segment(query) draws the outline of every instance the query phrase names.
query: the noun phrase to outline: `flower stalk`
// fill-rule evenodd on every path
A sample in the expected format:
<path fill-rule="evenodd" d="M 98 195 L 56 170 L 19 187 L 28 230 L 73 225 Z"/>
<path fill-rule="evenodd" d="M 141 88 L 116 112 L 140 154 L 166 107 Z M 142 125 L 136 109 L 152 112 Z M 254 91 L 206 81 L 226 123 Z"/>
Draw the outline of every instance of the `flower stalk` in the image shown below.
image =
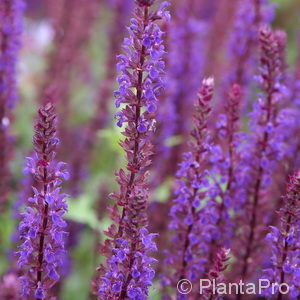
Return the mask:
<path fill-rule="evenodd" d="M 38 111 L 38 119 L 35 125 L 35 133 L 33 138 L 34 152 L 33 156 L 27 158 L 27 164 L 24 172 L 33 176 L 35 185 L 33 188 L 34 196 L 27 199 L 25 211 L 21 215 L 22 219 L 19 225 L 19 233 L 22 243 L 18 252 L 18 265 L 22 273 L 21 280 L 22 295 L 24 298 L 46 299 L 51 295 L 50 288 L 60 279 L 59 269 L 63 264 L 65 252 L 64 249 L 65 231 L 66 223 L 62 218 L 63 214 L 67 211 L 67 205 L 65 199 L 66 195 L 61 192 L 61 181 L 68 179 L 68 173 L 64 170 L 65 164 L 61 162 L 55 162 L 56 149 L 59 141 L 56 135 L 56 118 L 53 105 L 48 103 Z"/>
<path fill-rule="evenodd" d="M 119 61 L 116 68 L 122 73 L 118 76 L 119 90 L 115 92 L 116 106 L 122 109 L 116 115 L 118 127 L 126 125 L 122 133 L 125 139 L 119 143 L 125 151 L 127 160 L 126 171 L 122 169 L 116 172 L 117 181 L 120 187 L 119 193 L 114 193 L 110 196 L 118 203 L 111 208 L 111 218 L 114 222 L 105 234 L 109 237 L 101 247 L 101 252 L 107 258 L 106 264 L 99 267 L 100 274 L 97 294 L 98 292 L 99 299 L 146 299 L 151 281 L 154 275 L 154 271 L 151 266 L 156 260 L 148 256 L 149 252 L 157 249 L 152 240 L 156 234 L 150 234 L 147 229 L 147 217 L 146 210 L 149 193 L 148 180 L 148 169 L 151 164 L 153 149 L 151 138 L 155 130 L 155 115 L 158 105 L 158 97 L 163 85 L 162 75 L 164 68 L 163 56 L 165 52 L 163 44 L 162 33 L 156 22 L 162 19 L 170 20 L 169 13 L 164 9 L 169 3 L 163 2 L 157 10 L 152 10 L 151 6 L 156 1 L 144 0 L 137 0 L 134 16 L 128 29 L 129 37 L 124 40 L 123 48 L 125 53 L 118 56 Z M 118 205 L 122 209 L 119 214 Z"/>

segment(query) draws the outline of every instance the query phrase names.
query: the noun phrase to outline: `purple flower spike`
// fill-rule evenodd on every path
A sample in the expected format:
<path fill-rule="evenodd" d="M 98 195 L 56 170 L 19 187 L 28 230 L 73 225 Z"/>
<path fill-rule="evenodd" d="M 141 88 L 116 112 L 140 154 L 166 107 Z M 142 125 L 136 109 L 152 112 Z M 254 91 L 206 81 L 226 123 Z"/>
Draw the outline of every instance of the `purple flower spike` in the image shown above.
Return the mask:
<path fill-rule="evenodd" d="M 55 161 L 56 148 L 59 142 L 56 133 L 56 118 L 53 105 L 49 103 L 40 109 L 38 119 L 35 125 L 35 133 L 33 138 L 34 152 L 32 157 L 27 158 L 27 165 L 25 169 L 25 173 L 31 173 L 34 179 L 35 185 L 33 188 L 33 197 L 27 200 L 25 211 L 21 214 L 22 220 L 19 225 L 19 233 L 22 243 L 18 252 L 18 265 L 22 272 L 21 283 L 22 297 L 27 298 L 48 299 L 50 293 L 49 290 L 59 279 L 59 270 L 63 263 L 64 257 L 64 239 L 66 223 L 62 218 L 63 214 L 67 211 L 67 205 L 65 201 L 66 195 L 61 193 L 61 182 L 67 178 L 68 174 L 64 168 L 65 164 L 60 162 Z"/>
<path fill-rule="evenodd" d="M 265 25 L 259 29 L 259 37 L 261 53 L 260 60 L 260 74 L 258 78 L 262 92 L 251 113 L 250 130 L 249 140 L 244 144 L 242 152 L 242 162 L 237 170 L 239 179 L 239 193 L 244 194 L 245 204 L 243 209 L 237 213 L 239 218 L 238 225 L 240 229 L 237 238 L 235 247 L 232 247 L 234 253 L 238 258 L 236 262 L 239 274 L 237 276 L 243 279 L 255 277 L 255 268 L 263 258 L 262 241 L 265 234 L 264 230 L 266 226 L 270 221 L 270 212 L 273 208 L 273 203 L 266 201 L 266 193 L 270 187 L 272 182 L 272 174 L 279 168 L 281 160 L 286 156 L 285 131 L 285 120 L 281 116 L 280 106 L 282 102 L 284 86 L 282 82 L 284 66 L 282 57 L 283 55 L 283 42 L 282 35 L 274 31 L 273 32 L 269 26 Z"/>
<path fill-rule="evenodd" d="M 211 110 L 210 103 L 213 96 L 213 89 L 214 83 L 212 78 L 204 80 L 201 88 L 198 94 L 198 98 L 195 105 L 194 127 L 191 132 L 192 140 L 190 143 L 190 151 L 185 153 L 182 161 L 177 172 L 178 186 L 175 193 L 176 197 L 170 211 L 171 221 L 168 227 L 176 232 L 173 238 L 173 242 L 176 246 L 173 252 L 168 254 L 166 261 L 168 268 L 172 266 L 172 272 L 168 269 L 166 277 L 162 282 L 163 286 L 171 286 L 175 287 L 179 280 L 184 278 L 193 281 L 198 280 L 200 275 L 204 273 L 204 264 L 203 255 L 206 245 L 203 241 L 205 237 L 201 236 L 203 224 L 200 223 L 201 213 L 200 206 L 203 202 L 206 196 L 205 188 L 207 181 L 205 169 L 207 168 L 210 154 L 211 144 L 207 127 L 208 117 Z M 211 235 L 208 231 L 206 234 Z"/>
<path fill-rule="evenodd" d="M 0 32 L 1 40 L 0 65 L 1 70 L 0 81 L 0 91 L 1 103 L 5 103 L 6 107 L 10 109 L 14 106 L 16 99 L 16 73 L 17 55 L 21 44 L 20 40 L 20 36 L 23 28 L 22 22 L 23 12 L 25 5 L 22 0 L 2 0 L 0 3 Z M 5 96 L 5 100 L 1 99 Z"/>
<path fill-rule="evenodd" d="M 258 42 L 258 31 L 259 27 L 262 22 L 267 24 L 271 22 L 272 18 L 270 16 L 273 12 L 274 8 L 268 1 L 256 0 L 254 1 L 250 0 L 240 1 L 235 19 L 233 29 L 229 41 L 228 48 L 229 46 L 228 56 L 230 63 L 230 67 L 228 76 L 229 84 L 236 82 L 243 88 L 248 84 L 251 78 L 254 63 L 256 60 L 256 50 Z"/>
<path fill-rule="evenodd" d="M 224 277 L 223 272 L 227 269 L 228 265 L 226 264 L 230 258 L 229 256 L 230 250 L 225 248 L 221 248 L 217 253 L 212 267 L 209 271 L 207 275 L 207 279 L 211 282 L 213 282 L 213 281 L 217 284 L 224 282 Z M 212 288 L 207 288 L 209 289 L 205 289 L 203 294 L 201 295 L 201 299 L 206 300 L 216 300 L 221 299 L 222 296 L 217 293 L 214 292 Z"/>
<path fill-rule="evenodd" d="M 120 187 L 120 191 L 111 195 L 112 199 L 116 200 L 117 204 L 110 209 L 111 218 L 114 222 L 105 234 L 112 239 L 107 239 L 101 247 L 101 253 L 107 258 L 106 264 L 99 267 L 100 274 L 95 283 L 98 299 L 131 299 L 140 300 L 147 299 L 149 288 L 152 284 L 154 273 L 152 265 L 156 260 L 149 256 L 149 252 L 156 251 L 156 246 L 152 239 L 157 235 L 147 232 L 147 216 L 146 212 L 149 190 L 147 175 L 148 168 L 151 163 L 151 156 L 153 152 L 151 138 L 155 129 L 155 115 L 158 105 L 158 97 L 164 84 L 162 76 L 164 65 L 163 57 L 165 53 L 163 42 L 163 34 L 156 22 L 162 19 L 169 20 L 169 14 L 165 11 L 166 3 L 160 6 L 158 10 L 152 11 L 150 6 L 156 1 L 152 0 L 136 0 L 135 14 L 128 27 L 129 37 L 124 40 L 123 48 L 125 53 L 118 56 L 119 61 L 117 67 L 121 73 L 118 77 L 119 89 L 115 92 L 116 106 L 121 109 L 117 114 L 117 126 L 125 127 L 123 133 L 125 139 L 120 143 L 126 153 L 126 170 L 121 169 L 116 172 L 117 181 Z M 121 214 L 117 206 L 121 206 Z"/>
<path fill-rule="evenodd" d="M 232 239 L 234 235 L 234 224 L 231 216 L 230 211 L 234 211 L 239 209 L 241 205 L 241 199 L 239 192 L 237 173 L 238 167 L 240 163 L 240 155 L 238 146 L 241 140 L 240 135 L 240 110 L 242 94 L 240 85 L 233 84 L 228 93 L 226 102 L 224 108 L 226 109 L 224 114 L 219 115 L 219 120 L 216 125 L 218 136 L 216 144 L 212 149 L 210 157 L 211 164 L 210 175 L 210 183 L 208 183 L 208 192 L 210 196 L 206 206 L 203 208 L 202 217 L 203 220 L 210 220 L 210 222 L 204 221 L 203 232 L 207 229 L 212 233 L 209 245 L 210 251 L 207 269 L 213 262 L 214 256 L 219 249 L 224 246 L 231 247 Z M 221 200 L 217 202 L 217 197 Z"/>
<path fill-rule="evenodd" d="M 17 57 L 20 44 L 20 37 L 22 29 L 22 19 L 24 4 L 22 0 L 2 0 L 0 3 L 0 146 L 0 210 L 0 214 L 3 210 L 8 197 L 8 185 L 7 183 L 9 175 L 9 163 L 11 156 L 11 138 L 9 134 L 10 122 L 10 111 L 14 106 L 17 97 L 16 78 L 16 73 Z"/>
<path fill-rule="evenodd" d="M 264 270 L 264 277 L 270 280 L 270 282 L 276 283 L 280 285 L 284 283 L 289 285 L 290 290 L 289 299 L 296 299 L 299 294 L 299 287 L 300 273 L 299 275 L 300 262 L 299 258 L 300 252 L 300 231 L 299 227 L 300 215 L 300 174 L 299 172 L 291 176 L 287 189 L 287 193 L 283 198 L 283 207 L 279 210 L 280 223 L 279 228 L 275 227 L 270 227 L 270 230 L 266 237 L 266 239 L 272 249 L 271 268 Z M 271 297 L 267 299 L 275 299 L 275 295 L 270 294 L 271 290 L 266 291 L 266 296 Z M 284 295 L 277 291 L 277 299 L 279 300 L 284 299 Z"/>
<path fill-rule="evenodd" d="M 196 97 L 199 86 L 199 78 L 202 78 L 204 57 L 206 49 L 205 41 L 207 36 L 208 28 L 207 24 L 197 16 L 197 11 L 201 9 L 192 6 L 201 1 L 178 1 L 174 5 L 174 19 L 168 29 L 168 41 L 169 47 L 168 58 L 168 62 L 166 70 L 167 86 L 164 100 L 160 108 L 158 116 L 159 131 L 157 142 L 159 155 L 156 164 L 156 177 L 155 184 L 162 182 L 166 177 L 175 173 L 177 164 L 180 162 L 182 153 L 185 151 L 185 142 L 189 138 L 190 126 L 190 120 L 192 117 L 192 110 L 193 102 Z M 181 137 L 182 143 L 172 147 L 168 144 L 170 139 L 175 136 Z M 165 165 L 160 163 L 161 160 L 166 161 Z"/>

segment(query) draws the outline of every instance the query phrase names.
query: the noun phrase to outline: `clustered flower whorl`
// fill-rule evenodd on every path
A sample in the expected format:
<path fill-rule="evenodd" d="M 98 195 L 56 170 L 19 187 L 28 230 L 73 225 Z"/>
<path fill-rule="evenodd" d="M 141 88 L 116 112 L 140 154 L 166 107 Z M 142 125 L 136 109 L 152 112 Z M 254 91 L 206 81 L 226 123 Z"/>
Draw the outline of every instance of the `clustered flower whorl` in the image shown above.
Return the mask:
<path fill-rule="evenodd" d="M 300 175 L 299 171 L 297 173 L 291 176 L 287 188 L 287 192 L 283 199 L 283 207 L 279 210 L 280 223 L 279 228 L 272 226 L 270 228 L 270 232 L 267 234 L 266 239 L 270 245 L 272 250 L 272 256 L 271 260 L 272 264 L 271 268 L 264 270 L 264 276 L 272 282 L 278 284 L 278 286 L 284 283 L 289 285 L 291 299 L 296 299 L 300 292 L 300 271 L 299 273 L 300 263 L 299 257 L 300 253 L 300 230 L 299 226 L 300 218 Z M 277 290 L 277 300 L 283 299 L 283 295 Z M 272 297 L 269 299 L 274 299 L 275 295 L 269 294 L 270 290 L 265 295 Z"/>
<path fill-rule="evenodd" d="M 120 144 L 126 153 L 127 166 L 125 170 L 121 169 L 116 172 L 117 181 L 120 187 L 119 193 L 113 193 L 111 197 L 118 203 L 111 208 L 111 218 L 117 224 L 112 224 L 106 235 L 111 238 L 105 241 L 101 248 L 102 254 L 107 257 L 106 265 L 99 268 L 100 274 L 97 291 L 100 299 L 147 299 L 149 287 L 154 276 L 154 271 L 150 265 L 156 260 L 148 256 L 149 252 L 157 249 L 152 239 L 156 234 L 149 234 L 147 228 L 147 219 L 146 210 L 148 198 L 148 187 L 147 170 L 151 163 L 152 147 L 151 138 L 155 129 L 155 114 L 158 104 L 158 96 L 164 84 L 162 76 L 165 65 L 163 59 L 165 52 L 162 38 L 163 34 L 156 22 L 162 19 L 169 20 L 170 14 L 164 9 L 169 3 L 163 2 L 157 10 L 151 11 L 150 7 L 153 1 L 136 1 L 135 14 L 128 28 L 129 37 L 125 39 L 123 47 L 125 54 L 119 55 L 117 67 L 121 73 L 118 77 L 119 89 L 115 93 L 117 108 L 121 107 L 121 111 L 117 113 L 117 124 L 120 128 L 125 124 L 127 125 L 122 133 L 125 138 Z M 119 214 L 117 205 L 123 208 Z"/>
<path fill-rule="evenodd" d="M 66 222 L 62 218 L 63 214 L 67 211 L 67 205 L 65 199 L 66 195 L 61 192 L 61 186 L 62 179 L 68 179 L 68 174 L 64 169 L 65 163 L 55 161 L 56 148 L 59 143 L 59 140 L 56 135 L 56 118 L 53 105 L 49 103 L 39 109 L 37 121 L 34 128 L 35 132 L 33 139 L 34 151 L 33 156 L 27 158 L 27 165 L 24 171 L 32 174 L 35 184 L 33 188 L 34 195 L 27 200 L 25 212 L 21 213 L 22 219 L 19 226 L 20 237 L 22 241 L 20 249 L 17 253 L 19 257 L 18 261 L 18 265 L 22 272 L 21 281 L 22 295 L 24 298 L 49 299 L 50 294 L 49 290 L 59 279 L 59 268 L 62 266 L 64 258 L 64 243 Z"/>

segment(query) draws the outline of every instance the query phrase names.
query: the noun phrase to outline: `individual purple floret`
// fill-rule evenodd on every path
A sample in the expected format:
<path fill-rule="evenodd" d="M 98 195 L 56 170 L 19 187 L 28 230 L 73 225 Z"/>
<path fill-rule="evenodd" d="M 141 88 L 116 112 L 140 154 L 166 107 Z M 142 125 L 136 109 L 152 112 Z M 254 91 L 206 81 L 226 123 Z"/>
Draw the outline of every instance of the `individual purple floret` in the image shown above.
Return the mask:
<path fill-rule="evenodd" d="M 170 211 L 171 222 L 168 227 L 175 232 L 173 239 L 174 250 L 167 255 L 166 262 L 168 268 L 162 283 L 163 286 L 169 286 L 176 287 L 177 282 L 182 279 L 188 279 L 192 281 L 198 280 L 205 270 L 205 261 L 203 253 L 206 252 L 206 246 L 204 241 L 206 237 L 202 236 L 202 231 L 203 223 L 199 221 L 202 217 L 200 207 L 205 201 L 207 195 L 206 188 L 208 184 L 206 168 L 208 168 L 210 152 L 212 147 L 207 126 L 208 119 L 211 109 L 210 104 L 213 94 L 213 78 L 204 79 L 195 105 L 194 124 L 194 128 L 191 133 L 192 139 L 189 152 L 184 153 L 182 161 L 176 175 L 178 179 L 177 183 L 176 196 Z M 183 299 L 185 295 L 177 295 Z M 209 230 L 204 235 L 210 235 Z"/>
<path fill-rule="evenodd" d="M 119 55 L 117 67 L 121 73 L 118 77 L 119 89 L 115 93 L 117 108 L 121 107 L 121 111 L 117 113 L 117 125 L 121 127 L 126 124 L 122 133 L 125 139 L 120 143 L 126 153 L 126 170 L 121 169 L 116 172 L 117 181 L 120 187 L 119 193 L 113 193 L 111 197 L 118 203 L 111 208 L 111 218 L 114 222 L 105 234 L 112 239 L 107 239 L 101 248 L 101 253 L 107 258 L 106 264 L 99 267 L 100 274 L 99 279 L 96 283 L 98 299 L 133 299 L 140 300 L 147 299 L 148 289 L 152 284 L 154 273 L 152 265 L 156 261 L 149 256 L 149 252 L 157 250 L 152 240 L 156 234 L 150 234 L 147 229 L 147 218 L 146 211 L 149 191 L 147 173 L 153 151 L 151 140 L 155 127 L 155 115 L 158 105 L 158 96 L 164 84 L 162 76 L 164 65 L 163 57 L 165 53 L 162 38 L 163 34 L 156 22 L 161 19 L 170 20 L 169 12 L 165 10 L 169 2 L 163 2 L 156 11 L 150 9 L 155 0 L 136 0 L 135 14 L 128 28 L 129 37 L 125 39 L 123 47 L 125 54 Z M 121 209 L 120 213 L 117 204 Z"/>
<path fill-rule="evenodd" d="M 33 187 L 33 196 L 27 199 L 25 211 L 21 214 L 22 220 L 19 225 L 19 232 L 22 243 L 18 252 L 18 265 L 22 273 L 20 278 L 21 284 L 21 291 L 22 297 L 32 299 L 49 299 L 51 287 L 60 279 L 59 270 L 63 263 L 64 254 L 64 242 L 66 222 L 62 218 L 63 214 L 67 211 L 67 205 L 65 201 L 66 194 L 61 193 L 61 186 L 62 180 L 68 179 L 68 174 L 65 170 L 65 163 L 55 161 L 56 149 L 59 143 L 56 133 L 56 117 L 53 105 L 50 103 L 39 109 L 37 121 L 34 128 L 35 132 L 33 139 L 34 153 L 32 156 L 27 158 L 27 165 L 24 171 L 27 174 L 31 173 L 34 179 L 35 184 Z"/>
<path fill-rule="evenodd" d="M 276 227 L 271 226 L 266 238 L 272 250 L 271 264 L 272 264 L 271 268 L 264 270 L 264 277 L 268 279 L 273 283 L 277 283 L 276 296 L 273 294 L 271 289 L 266 292 L 267 299 L 276 299 L 278 300 L 285 299 L 283 294 L 279 292 L 278 287 L 284 283 L 288 285 L 290 290 L 288 299 L 296 299 L 300 292 L 300 230 L 299 226 L 300 218 L 300 173 L 298 172 L 291 176 L 287 188 L 287 192 L 283 199 L 283 206 L 279 211 L 280 225 Z"/>

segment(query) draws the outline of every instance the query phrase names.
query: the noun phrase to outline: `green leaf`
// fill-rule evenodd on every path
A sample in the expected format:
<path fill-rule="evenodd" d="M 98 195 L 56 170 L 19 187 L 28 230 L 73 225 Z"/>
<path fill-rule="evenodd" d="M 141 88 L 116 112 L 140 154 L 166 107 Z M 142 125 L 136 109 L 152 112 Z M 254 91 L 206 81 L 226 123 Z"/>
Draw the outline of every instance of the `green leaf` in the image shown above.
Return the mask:
<path fill-rule="evenodd" d="M 96 213 L 93 208 L 91 198 L 87 195 L 85 194 L 76 199 L 70 199 L 68 202 L 69 210 L 65 216 L 66 218 L 76 222 L 84 224 L 95 230 L 99 229 L 99 222 L 97 218 Z"/>

